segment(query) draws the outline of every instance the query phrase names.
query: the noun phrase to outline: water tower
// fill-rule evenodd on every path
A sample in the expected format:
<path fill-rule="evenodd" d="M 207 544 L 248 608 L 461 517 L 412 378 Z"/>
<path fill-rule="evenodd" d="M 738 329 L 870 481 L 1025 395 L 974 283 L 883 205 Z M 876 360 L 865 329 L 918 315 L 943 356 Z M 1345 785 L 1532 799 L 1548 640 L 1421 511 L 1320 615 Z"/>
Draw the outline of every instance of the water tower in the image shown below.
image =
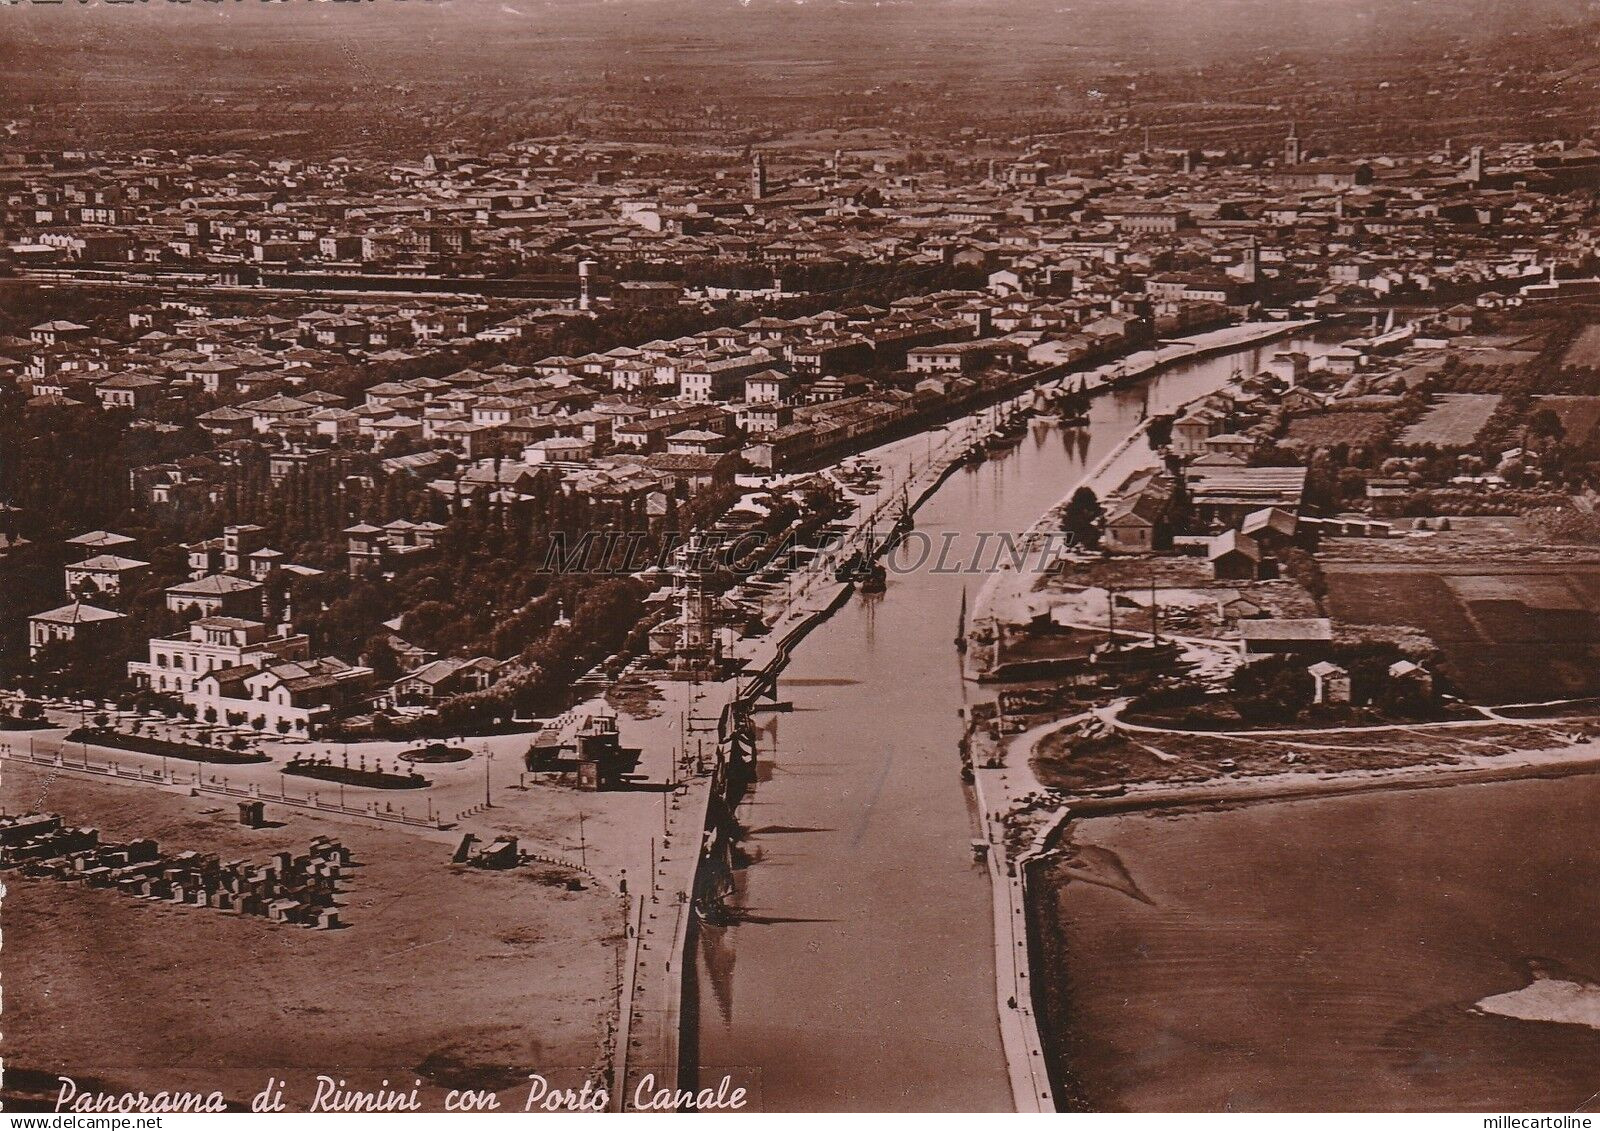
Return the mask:
<path fill-rule="evenodd" d="M 584 259 L 578 263 L 579 291 L 578 306 L 579 310 L 587 311 L 592 309 L 594 297 L 593 292 L 594 277 L 598 264 L 594 259 Z"/>

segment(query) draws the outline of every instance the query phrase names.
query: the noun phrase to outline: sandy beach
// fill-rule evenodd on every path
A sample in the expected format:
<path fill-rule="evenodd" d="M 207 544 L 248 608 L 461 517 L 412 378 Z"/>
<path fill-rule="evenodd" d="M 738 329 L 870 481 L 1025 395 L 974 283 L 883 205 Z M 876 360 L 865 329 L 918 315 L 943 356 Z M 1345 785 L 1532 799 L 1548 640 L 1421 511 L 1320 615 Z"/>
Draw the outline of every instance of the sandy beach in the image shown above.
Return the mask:
<path fill-rule="evenodd" d="M 424 835 L 352 822 L 334 827 L 289 809 L 274 814 L 278 828 L 244 829 L 228 800 L 106 783 L 7 761 L 0 796 L 8 812 L 44 809 L 99 828 L 103 839 L 155 838 L 165 852 L 210 851 L 229 859 L 265 860 L 274 851 L 304 852 L 311 836 L 331 831 L 352 848 L 357 866 L 343 878 L 338 901 L 345 928 L 319 932 L 209 909 L 155 903 L 76 883 L 6 875 L 6 1104 L 15 1111 L 62 1073 L 103 1089 L 218 1089 L 231 1104 L 246 1104 L 273 1074 L 290 1082 L 285 1101 L 292 1109 L 310 1100 L 318 1073 L 347 1078 L 351 1087 L 410 1086 L 420 1079 L 425 1106 L 436 1110 L 450 1087 L 498 1090 L 507 1106 L 520 1109 L 530 1074 L 603 1079 L 608 1035 L 615 1021 L 624 903 L 585 877 L 582 891 L 567 890 L 567 869 L 531 866 L 500 873 L 450 867 L 451 834 Z"/>
<path fill-rule="evenodd" d="M 1600 954 L 1588 929 L 1594 861 L 1589 842 L 1540 834 L 1591 820 L 1600 778 L 1591 773 L 1567 779 L 1482 781 L 1447 789 L 1397 790 L 1256 804 L 1101 817 L 1073 822 L 1065 849 L 1041 872 L 1035 922 L 1054 1079 L 1068 1106 L 1092 1110 L 1577 1110 L 1594 1092 L 1600 1034 L 1584 1022 Z"/>

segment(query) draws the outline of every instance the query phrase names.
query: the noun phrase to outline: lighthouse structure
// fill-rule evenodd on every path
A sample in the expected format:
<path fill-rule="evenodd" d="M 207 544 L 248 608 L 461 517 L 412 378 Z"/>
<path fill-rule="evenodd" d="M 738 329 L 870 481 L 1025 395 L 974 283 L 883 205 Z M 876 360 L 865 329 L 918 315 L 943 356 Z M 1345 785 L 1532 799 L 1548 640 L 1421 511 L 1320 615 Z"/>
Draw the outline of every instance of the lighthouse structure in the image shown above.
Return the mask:
<path fill-rule="evenodd" d="M 702 674 L 714 673 L 721 664 L 721 643 L 716 624 L 716 599 L 709 586 L 707 576 L 709 549 L 697 532 L 692 535 L 680 553 L 680 559 L 673 571 L 674 599 L 679 611 L 676 641 L 671 666 L 674 671 Z"/>

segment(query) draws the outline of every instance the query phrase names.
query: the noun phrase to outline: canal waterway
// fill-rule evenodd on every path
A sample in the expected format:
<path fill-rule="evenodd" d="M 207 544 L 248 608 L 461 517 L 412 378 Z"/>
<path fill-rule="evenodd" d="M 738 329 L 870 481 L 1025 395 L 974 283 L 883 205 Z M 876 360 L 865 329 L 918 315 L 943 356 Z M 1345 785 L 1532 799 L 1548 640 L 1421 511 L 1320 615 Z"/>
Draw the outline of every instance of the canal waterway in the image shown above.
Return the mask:
<path fill-rule="evenodd" d="M 750 1088 L 756 1107 L 768 1110 L 1009 1110 L 1012 1102 L 998 1025 L 989 879 L 969 847 L 976 830 L 970 791 L 960 778 L 961 711 L 976 691 L 964 681 L 953 642 L 963 592 L 977 593 L 983 573 L 925 569 L 891 574 L 885 594 L 855 596 L 799 645 L 777 691 L 793 712 L 760 715 L 759 777 L 737 813 L 745 834 L 726 926 L 702 926 L 686 1010 L 687 1051 L 703 1084 L 729 1074 Z M 1024 532 L 1150 415 L 1166 412 L 1224 385 L 1235 371 L 1256 372 L 1280 349 L 1324 353 L 1326 344 L 1293 338 L 1177 365 L 1140 384 L 1097 396 L 1086 430 L 1034 423 L 1020 447 L 984 464 L 956 471 L 916 514 L 917 530 L 956 548 L 947 561 L 970 562 L 982 533 Z"/>

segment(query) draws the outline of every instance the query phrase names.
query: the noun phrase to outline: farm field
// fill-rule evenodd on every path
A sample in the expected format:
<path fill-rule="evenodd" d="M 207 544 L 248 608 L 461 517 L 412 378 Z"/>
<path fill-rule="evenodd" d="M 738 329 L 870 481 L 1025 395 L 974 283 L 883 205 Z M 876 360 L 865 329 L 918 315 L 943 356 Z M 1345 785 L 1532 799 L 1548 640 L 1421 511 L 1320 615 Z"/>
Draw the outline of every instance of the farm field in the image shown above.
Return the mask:
<path fill-rule="evenodd" d="M 1484 703 L 1533 701 L 1600 694 L 1600 572 L 1600 563 L 1497 565 L 1467 562 L 1427 566 L 1329 561 L 1323 568 L 1329 587 L 1328 608 L 1335 620 L 1346 625 L 1411 625 L 1430 635 L 1445 656 L 1445 674 L 1467 698 Z"/>
<path fill-rule="evenodd" d="M 1369 443 L 1381 433 L 1387 421 L 1387 414 L 1380 412 L 1349 411 L 1312 414 L 1296 417 L 1289 421 L 1284 442 L 1304 446 L 1330 446 L 1342 443 L 1356 445 Z"/>
<path fill-rule="evenodd" d="M 1468 515 L 1450 517 L 1451 527 L 1448 531 L 1406 529 L 1413 520 L 1398 519 L 1399 537 L 1325 539 L 1318 555 L 1323 562 L 1375 563 L 1375 568 L 1411 566 L 1441 569 L 1472 562 L 1478 569 L 1516 568 L 1534 565 L 1577 566 L 1600 565 L 1600 546 L 1549 542 L 1524 518 L 1513 516 Z"/>
<path fill-rule="evenodd" d="M 1534 411 L 1547 408 L 1555 412 L 1560 419 L 1564 430 L 1564 439 L 1566 443 L 1580 444 L 1586 441 L 1600 422 L 1600 396 L 1545 395 L 1533 398 Z M 1592 326 L 1590 330 L 1600 329 Z"/>
<path fill-rule="evenodd" d="M 1432 444 L 1439 447 L 1465 447 L 1470 445 L 1492 415 L 1501 398 L 1494 394 L 1443 394 L 1421 419 L 1404 430 L 1398 440 L 1403 445 Z"/>
<path fill-rule="evenodd" d="M 1562 366 L 1587 367 L 1600 367 L 1600 325 L 1591 325 L 1584 328 L 1574 339 L 1562 357 Z"/>

